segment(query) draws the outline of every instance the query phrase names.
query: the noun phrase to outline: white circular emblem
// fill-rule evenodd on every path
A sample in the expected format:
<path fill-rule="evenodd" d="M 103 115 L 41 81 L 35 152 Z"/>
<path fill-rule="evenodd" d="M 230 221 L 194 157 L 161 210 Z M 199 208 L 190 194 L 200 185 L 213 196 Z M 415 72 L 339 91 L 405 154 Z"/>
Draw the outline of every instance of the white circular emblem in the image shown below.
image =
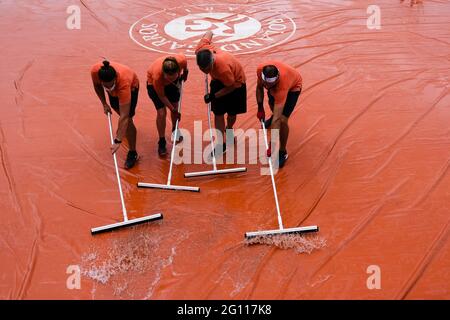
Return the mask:
<path fill-rule="evenodd" d="M 183 53 L 188 56 L 194 56 L 194 51 L 197 44 L 206 31 L 212 31 L 214 35 L 213 42 L 221 49 L 238 55 L 258 52 L 281 44 L 289 39 L 296 32 L 296 26 L 293 20 L 286 15 L 271 9 L 266 9 L 259 7 L 240 5 L 193 5 L 168 9 L 153 13 L 142 18 L 132 25 L 129 31 L 131 39 L 144 48 L 154 51 L 165 53 Z"/>

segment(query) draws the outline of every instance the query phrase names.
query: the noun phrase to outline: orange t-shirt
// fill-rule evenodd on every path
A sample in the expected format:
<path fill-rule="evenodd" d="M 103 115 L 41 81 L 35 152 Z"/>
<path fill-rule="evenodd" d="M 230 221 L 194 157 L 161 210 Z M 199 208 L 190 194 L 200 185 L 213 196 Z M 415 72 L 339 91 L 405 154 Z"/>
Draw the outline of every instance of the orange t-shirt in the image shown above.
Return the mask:
<path fill-rule="evenodd" d="M 119 97 L 119 104 L 126 104 L 131 102 L 131 90 L 139 87 L 139 80 L 135 72 L 128 67 L 124 65 L 114 62 L 110 62 L 110 66 L 114 68 L 117 74 L 115 89 L 108 93 L 114 97 Z M 101 82 L 98 76 L 98 72 L 103 65 L 103 63 L 98 63 L 93 66 L 91 70 L 91 74 L 92 80 L 95 85 L 101 85 Z"/>
<path fill-rule="evenodd" d="M 218 80 L 223 83 L 225 87 L 233 86 L 237 88 L 241 87 L 246 81 L 245 73 L 242 66 L 239 62 L 233 55 L 229 53 L 215 48 L 216 47 L 210 43 L 212 42 L 206 39 L 207 38 L 202 38 L 198 44 L 195 51 L 197 53 L 202 50 L 207 49 L 214 53 L 214 63 L 210 74 L 212 78 Z"/>
<path fill-rule="evenodd" d="M 163 64 L 164 60 L 168 57 L 174 57 L 178 63 L 180 68 L 180 72 L 185 69 L 187 69 L 187 60 L 185 55 L 181 54 L 174 54 L 170 55 L 164 56 L 155 60 L 150 66 L 147 72 L 147 84 L 154 86 L 155 90 L 160 97 L 165 95 L 164 91 L 164 87 L 172 83 L 164 77 L 163 68 Z"/>
<path fill-rule="evenodd" d="M 302 78 L 300 74 L 297 70 L 290 66 L 284 63 L 277 61 L 271 60 L 273 61 L 268 61 L 261 64 L 257 67 L 257 71 L 258 85 L 263 85 L 262 74 L 263 67 L 268 65 L 272 65 L 276 66 L 279 72 L 279 83 L 268 91 L 273 96 L 275 101 L 275 105 L 281 104 L 284 105 L 287 98 L 288 92 L 293 91 L 300 91 L 302 87 Z"/>

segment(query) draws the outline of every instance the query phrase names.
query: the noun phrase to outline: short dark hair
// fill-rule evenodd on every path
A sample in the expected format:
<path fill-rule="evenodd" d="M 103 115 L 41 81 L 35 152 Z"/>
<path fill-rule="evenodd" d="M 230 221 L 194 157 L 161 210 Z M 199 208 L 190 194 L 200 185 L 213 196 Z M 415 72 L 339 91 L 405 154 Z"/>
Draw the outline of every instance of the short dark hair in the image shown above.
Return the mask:
<path fill-rule="evenodd" d="M 265 77 L 270 78 L 277 77 L 279 74 L 279 72 L 276 66 L 272 65 L 266 65 L 265 67 L 264 65 L 263 71 L 262 71 Z"/>
<path fill-rule="evenodd" d="M 178 63 L 175 57 L 168 57 L 164 60 L 162 68 L 164 73 L 171 75 L 176 73 L 179 72 L 180 68 Z"/>
<path fill-rule="evenodd" d="M 212 64 L 213 59 L 213 55 L 211 51 L 206 49 L 200 51 L 196 54 L 196 58 L 197 64 L 198 66 L 203 69 L 206 68 Z"/>
<path fill-rule="evenodd" d="M 116 73 L 115 69 L 111 66 L 110 65 L 109 61 L 105 60 L 104 62 L 103 60 L 103 67 L 102 65 L 98 72 L 99 79 L 104 82 L 109 82 L 115 79 L 116 77 Z"/>

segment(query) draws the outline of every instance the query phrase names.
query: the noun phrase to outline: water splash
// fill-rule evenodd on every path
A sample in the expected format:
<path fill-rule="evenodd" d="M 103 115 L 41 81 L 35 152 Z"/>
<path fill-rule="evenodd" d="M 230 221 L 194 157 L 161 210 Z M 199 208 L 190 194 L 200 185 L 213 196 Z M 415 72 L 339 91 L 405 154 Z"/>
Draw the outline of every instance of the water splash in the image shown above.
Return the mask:
<path fill-rule="evenodd" d="M 126 237 L 122 237 L 111 239 L 106 251 L 100 248 L 92 249 L 92 251 L 82 256 L 81 270 L 83 275 L 104 284 L 108 282 L 112 277 L 130 272 L 138 273 L 142 273 L 146 271 L 150 265 L 152 260 L 151 258 L 158 247 L 158 243 L 155 237 L 153 237 L 148 233 L 142 231 L 137 233 L 128 233 Z"/>
<path fill-rule="evenodd" d="M 296 253 L 306 253 L 311 254 L 314 250 L 318 250 L 326 247 L 326 239 L 318 236 L 305 235 L 297 234 L 280 234 L 282 235 L 266 236 L 260 236 L 251 238 L 245 240 L 245 244 L 249 245 L 260 244 L 266 245 L 275 246 L 281 249 L 294 249 Z"/>
<path fill-rule="evenodd" d="M 122 298 L 150 298 L 149 293 L 149 285 L 151 293 L 159 281 L 163 269 L 172 264 L 176 253 L 174 246 L 178 245 L 182 241 L 187 238 L 186 234 L 178 232 L 177 234 L 168 233 L 164 234 L 150 232 L 144 227 L 131 229 L 129 233 L 115 233 L 114 238 L 107 241 L 103 241 L 101 245 L 95 246 L 81 257 L 81 272 L 84 277 L 94 280 L 94 285 L 99 284 L 111 289 L 114 296 Z"/>

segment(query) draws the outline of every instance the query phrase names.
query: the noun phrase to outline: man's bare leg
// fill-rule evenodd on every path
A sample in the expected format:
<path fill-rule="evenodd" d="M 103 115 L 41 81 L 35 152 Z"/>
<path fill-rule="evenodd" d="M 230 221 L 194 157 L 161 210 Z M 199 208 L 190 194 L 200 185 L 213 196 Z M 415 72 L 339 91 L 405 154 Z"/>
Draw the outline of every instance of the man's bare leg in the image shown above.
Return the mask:
<path fill-rule="evenodd" d="M 128 126 L 126 135 L 128 142 L 130 151 L 136 151 L 136 144 L 137 130 L 135 126 L 132 118 L 130 118 Z"/>
<path fill-rule="evenodd" d="M 284 116 L 281 117 L 280 136 L 280 151 L 285 152 L 286 150 L 287 143 L 289 134 L 289 131 L 288 118 Z"/>
<path fill-rule="evenodd" d="M 157 110 L 157 115 L 156 122 L 158 133 L 160 139 L 165 137 L 166 121 L 166 109 L 165 107 Z"/>

